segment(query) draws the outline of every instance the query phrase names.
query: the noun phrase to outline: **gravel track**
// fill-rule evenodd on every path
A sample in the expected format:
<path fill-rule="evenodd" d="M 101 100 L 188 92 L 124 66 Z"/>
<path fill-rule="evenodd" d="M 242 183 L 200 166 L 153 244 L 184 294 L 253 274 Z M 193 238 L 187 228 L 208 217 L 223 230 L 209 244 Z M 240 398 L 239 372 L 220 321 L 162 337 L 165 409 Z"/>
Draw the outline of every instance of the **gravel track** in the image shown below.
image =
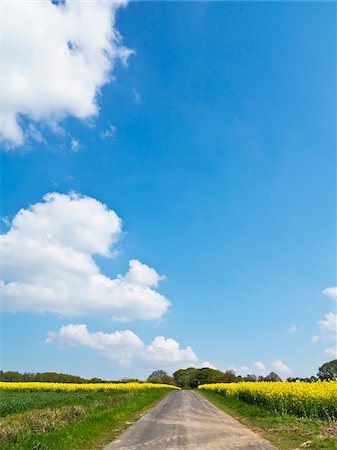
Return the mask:
<path fill-rule="evenodd" d="M 216 407 L 194 391 L 172 391 L 156 406 L 108 445 L 104 450 L 179 450 L 186 449 L 193 450 L 218 450 L 223 449 L 234 450 L 238 449 L 245 450 L 277 450 L 273 446 L 258 435 L 221 410 Z"/>

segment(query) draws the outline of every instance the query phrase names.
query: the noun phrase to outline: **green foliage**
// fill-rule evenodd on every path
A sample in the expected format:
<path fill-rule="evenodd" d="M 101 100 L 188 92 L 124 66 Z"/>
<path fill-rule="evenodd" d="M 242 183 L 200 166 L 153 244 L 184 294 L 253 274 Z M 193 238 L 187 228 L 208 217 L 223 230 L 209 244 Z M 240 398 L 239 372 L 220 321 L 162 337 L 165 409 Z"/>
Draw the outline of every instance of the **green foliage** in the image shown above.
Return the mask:
<path fill-rule="evenodd" d="M 282 380 L 280 376 L 276 373 L 274 372 L 270 372 L 270 374 L 265 377 L 263 381 L 276 382 L 281 382 Z"/>
<path fill-rule="evenodd" d="M 27 392 L 8 391 L 2 400 L 6 403 L 2 412 L 5 417 L 0 420 L 0 449 L 5 450 L 50 450 L 94 448 L 101 448 L 118 434 L 132 421 L 137 419 L 142 412 L 151 407 L 167 394 L 172 389 L 151 389 L 139 391 L 87 392 Z"/>
<path fill-rule="evenodd" d="M 87 380 L 78 376 L 66 374 L 52 372 L 38 373 L 22 373 L 11 371 L 6 372 L 0 371 L 0 381 L 27 382 L 51 382 L 74 383 L 86 383 L 92 380 Z M 102 380 L 96 378 L 91 381 L 93 382 L 102 382 Z"/>
<path fill-rule="evenodd" d="M 86 379 L 78 376 L 67 374 L 53 372 L 35 373 L 21 373 L 13 371 L 4 372 L 0 370 L 0 381 L 7 382 L 47 382 L 70 383 L 106 383 L 104 382 L 118 383 L 141 382 L 140 380 L 135 378 L 131 379 L 125 378 L 121 380 L 115 380 L 111 381 L 103 380 L 99 378 Z"/>
<path fill-rule="evenodd" d="M 157 370 L 153 372 L 152 372 L 149 377 L 148 376 L 147 382 L 160 384 L 164 384 L 175 385 L 175 381 L 173 377 L 169 376 L 164 370 Z"/>
<path fill-rule="evenodd" d="M 222 372 L 218 370 L 210 368 L 203 368 L 199 369 L 195 368 L 189 368 L 187 369 L 181 369 L 177 371 L 173 374 L 173 378 L 178 386 L 188 388 L 195 388 L 201 384 L 218 383 L 225 382 L 223 383 L 235 382 L 238 380 L 233 371 Z"/>
<path fill-rule="evenodd" d="M 325 363 L 320 367 L 319 367 L 317 375 L 321 380 L 325 380 L 329 379 L 332 380 L 336 380 L 337 378 L 337 359 Z"/>

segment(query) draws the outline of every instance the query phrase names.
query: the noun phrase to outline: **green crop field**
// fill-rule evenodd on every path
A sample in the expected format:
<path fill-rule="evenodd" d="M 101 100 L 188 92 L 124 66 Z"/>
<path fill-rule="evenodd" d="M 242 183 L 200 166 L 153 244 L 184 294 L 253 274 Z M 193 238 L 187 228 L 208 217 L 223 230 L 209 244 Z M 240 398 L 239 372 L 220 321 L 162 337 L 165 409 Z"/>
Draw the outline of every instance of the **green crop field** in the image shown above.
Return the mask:
<path fill-rule="evenodd" d="M 141 413 L 153 406 L 171 390 L 170 388 L 155 389 L 99 392 L 95 391 L 56 392 L 50 391 L 9 391 L 4 390 L 0 392 L 0 449 L 5 450 L 65 450 L 89 448 L 93 450 L 100 449 L 131 423 L 138 418 Z"/>

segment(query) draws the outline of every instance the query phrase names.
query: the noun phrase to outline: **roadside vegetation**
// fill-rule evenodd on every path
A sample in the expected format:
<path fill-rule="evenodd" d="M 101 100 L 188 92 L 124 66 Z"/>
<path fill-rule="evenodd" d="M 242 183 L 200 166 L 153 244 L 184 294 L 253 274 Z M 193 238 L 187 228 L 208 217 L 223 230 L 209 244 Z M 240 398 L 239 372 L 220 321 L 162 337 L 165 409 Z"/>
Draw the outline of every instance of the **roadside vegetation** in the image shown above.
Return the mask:
<path fill-rule="evenodd" d="M 45 450 L 82 449 L 86 448 L 95 449 L 100 449 L 133 422 L 145 411 L 153 406 L 173 389 L 169 386 L 160 386 L 134 389 L 134 385 L 127 389 L 124 383 L 125 389 L 93 390 L 37 390 L 31 391 L 27 389 L 1 389 L 0 430 L 0 448 L 4 450 Z"/>
<path fill-rule="evenodd" d="M 273 382 L 269 383 L 263 382 L 222 383 L 199 385 L 198 390 L 203 390 L 215 392 L 227 398 L 231 398 L 239 400 L 249 404 L 258 406 L 264 409 L 280 415 L 291 415 L 299 417 L 304 417 L 312 419 L 319 419 L 332 421 L 337 420 L 337 381 L 319 381 L 314 383 L 306 383 L 302 382 L 294 383 L 287 382 L 285 383 Z"/>
<path fill-rule="evenodd" d="M 278 375 L 272 373 L 260 383 L 255 375 L 247 375 L 245 382 L 198 384 L 198 392 L 217 406 L 265 438 L 281 450 L 298 450 L 304 448 L 319 450 L 324 449 L 337 450 L 337 360 L 332 360 L 319 367 L 317 377 L 313 376 L 308 378 L 288 378 L 286 383 L 279 382 Z"/>
<path fill-rule="evenodd" d="M 145 382 L 138 380 L 105 381 L 95 378 L 89 380 L 76 376 L 52 372 L 36 373 L 0 372 L 0 448 L 4 450 L 51 450 L 100 449 L 114 438 L 174 388 L 195 389 L 214 404 L 263 436 L 281 450 L 291 450 L 304 448 L 337 450 L 337 359 L 319 366 L 317 375 L 306 378 L 288 378 L 285 384 L 274 371 L 263 377 L 252 374 L 242 377 L 229 370 L 224 372 L 210 368 L 191 368 L 178 370 L 171 376 L 162 370 L 155 370 Z"/>
<path fill-rule="evenodd" d="M 202 395 L 216 406 L 232 416 L 244 425 L 255 431 L 281 450 L 298 450 L 302 449 L 325 450 L 337 450 L 337 422 L 327 420 L 313 419 L 286 414 L 279 414 L 268 410 L 255 404 L 250 404 L 232 397 L 227 397 L 218 392 L 208 390 L 198 389 L 198 393 Z"/>

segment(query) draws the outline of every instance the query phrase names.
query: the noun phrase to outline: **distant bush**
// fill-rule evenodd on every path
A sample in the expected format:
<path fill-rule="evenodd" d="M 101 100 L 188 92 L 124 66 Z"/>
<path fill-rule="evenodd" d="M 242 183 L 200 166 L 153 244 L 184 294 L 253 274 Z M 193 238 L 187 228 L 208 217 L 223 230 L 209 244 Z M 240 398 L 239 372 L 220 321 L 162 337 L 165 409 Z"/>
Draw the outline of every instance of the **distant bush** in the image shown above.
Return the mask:
<path fill-rule="evenodd" d="M 190 368 L 186 369 L 181 369 L 177 371 L 172 375 L 177 385 L 181 387 L 196 388 L 201 384 L 220 383 L 225 383 L 236 382 L 237 378 L 234 372 L 230 370 L 223 372 L 219 370 L 210 368 Z"/>

